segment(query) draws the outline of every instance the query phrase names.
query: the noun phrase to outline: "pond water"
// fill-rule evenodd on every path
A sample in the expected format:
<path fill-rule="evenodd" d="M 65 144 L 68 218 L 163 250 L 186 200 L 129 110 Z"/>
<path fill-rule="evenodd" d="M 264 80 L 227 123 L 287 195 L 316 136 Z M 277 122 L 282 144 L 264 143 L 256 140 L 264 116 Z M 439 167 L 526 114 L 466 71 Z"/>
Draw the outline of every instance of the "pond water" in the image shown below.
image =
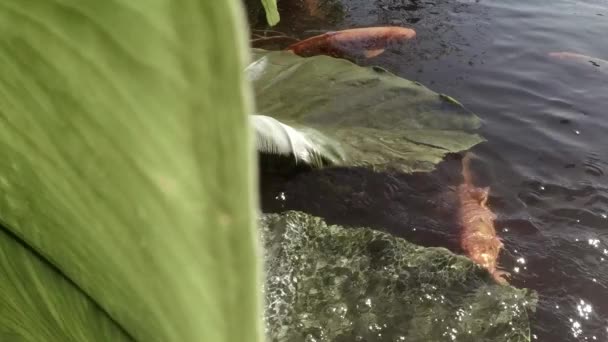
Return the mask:
<path fill-rule="evenodd" d="M 490 206 L 498 216 L 498 229 L 506 244 L 499 261 L 513 274 L 512 285 L 537 290 L 540 298 L 536 314 L 532 314 L 533 341 L 608 341 L 608 62 L 608 2 L 604 0 L 487 0 L 467 1 L 445 0 L 365 0 L 307 1 L 282 4 L 282 22 L 273 29 L 300 39 L 327 31 L 365 26 L 396 25 L 415 28 L 417 39 L 359 64 L 378 65 L 405 78 L 418 81 L 435 91 L 453 96 L 482 118 L 484 123 L 481 133 L 487 141 L 473 148 L 478 157 L 473 166 L 477 184 L 491 186 Z M 326 218 L 328 222 L 354 226 L 363 225 L 385 230 L 419 244 L 441 246 L 456 250 L 450 187 L 459 182 L 460 161 L 449 156 L 434 173 L 413 175 L 377 173 L 359 169 L 335 169 L 304 173 L 284 179 L 266 178 L 263 188 L 263 210 L 298 209 Z M 547 55 L 555 51 L 570 51 L 598 58 L 599 62 L 558 60 Z M 327 181 L 349 185 L 349 192 L 332 193 L 323 183 Z M 322 4 L 311 16 L 305 5 Z M 279 191 L 286 197 L 279 201 L 274 198 Z"/>

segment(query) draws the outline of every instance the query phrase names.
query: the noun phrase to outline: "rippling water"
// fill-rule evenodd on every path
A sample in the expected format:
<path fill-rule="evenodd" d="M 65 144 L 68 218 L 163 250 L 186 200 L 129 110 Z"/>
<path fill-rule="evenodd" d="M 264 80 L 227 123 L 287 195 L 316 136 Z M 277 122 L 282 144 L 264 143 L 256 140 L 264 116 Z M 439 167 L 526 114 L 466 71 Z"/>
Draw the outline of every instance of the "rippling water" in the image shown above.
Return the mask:
<path fill-rule="evenodd" d="M 565 61 L 547 57 L 551 51 L 570 51 L 606 60 L 608 56 L 608 2 L 604 0 L 584 1 L 562 0 L 480 0 L 474 1 L 342 0 L 333 3 L 334 11 L 329 15 L 318 14 L 317 18 L 308 17 L 296 7 L 287 9 L 277 30 L 302 38 L 330 30 L 373 25 L 401 25 L 415 28 L 418 34 L 416 41 L 366 62 L 384 67 L 403 77 L 421 82 L 436 91 L 454 96 L 484 119 L 485 124 L 482 133 L 488 141 L 473 149 L 481 157 L 473 165 L 478 183 L 492 186 L 490 204 L 499 217 L 498 225 L 507 247 L 500 260 L 513 274 L 513 285 L 538 290 L 540 297 L 538 311 L 533 316 L 533 338 L 539 341 L 608 341 L 608 64 L 595 65 L 586 61 Z M 327 218 L 330 222 L 383 228 L 418 243 L 456 248 L 452 220 L 453 196 L 448 189 L 458 182 L 459 162 L 448 158 L 435 172 L 425 175 L 378 174 L 362 170 L 324 170 L 278 181 L 272 180 L 264 187 L 264 210 L 299 209 Z M 347 184 L 340 193 L 324 191 L 323 182 Z M 286 200 L 275 200 L 279 192 Z"/>

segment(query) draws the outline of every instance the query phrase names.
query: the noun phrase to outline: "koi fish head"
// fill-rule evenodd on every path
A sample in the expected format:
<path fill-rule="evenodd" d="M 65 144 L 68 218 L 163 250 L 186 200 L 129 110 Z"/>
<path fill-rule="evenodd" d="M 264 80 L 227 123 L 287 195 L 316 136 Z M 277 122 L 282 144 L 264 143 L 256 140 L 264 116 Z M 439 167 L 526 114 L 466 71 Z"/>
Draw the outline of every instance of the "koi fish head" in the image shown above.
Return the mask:
<path fill-rule="evenodd" d="M 378 28 L 370 28 L 363 36 L 364 38 L 359 42 L 365 47 L 363 52 L 366 58 L 370 58 L 375 57 L 383 53 L 388 48 L 396 47 L 406 41 L 412 39 L 416 36 L 416 32 L 411 29 L 399 27 L 380 27 Z"/>
<path fill-rule="evenodd" d="M 496 265 L 500 250 L 503 245 L 498 238 L 495 237 L 491 238 L 479 238 L 467 239 L 463 247 L 468 253 L 468 255 L 474 262 L 487 269 L 492 273 L 496 270 Z"/>
<path fill-rule="evenodd" d="M 489 187 L 485 187 L 483 188 L 479 188 L 469 189 L 469 194 L 481 207 L 485 207 L 489 196 L 489 191 L 490 191 Z"/>
<path fill-rule="evenodd" d="M 553 58 L 562 59 L 574 58 L 581 55 L 579 55 L 571 52 L 552 52 L 548 53 L 548 56 Z"/>
<path fill-rule="evenodd" d="M 416 33 L 413 29 L 398 27 L 387 28 L 388 32 L 386 37 L 388 43 L 398 43 L 412 39 L 416 37 Z"/>
<path fill-rule="evenodd" d="M 368 58 L 376 56 L 382 53 L 386 48 L 395 46 L 415 37 L 416 33 L 414 30 L 401 27 L 369 27 L 367 28 L 359 28 L 335 32 L 331 34 L 330 42 L 351 53 L 361 52 L 366 54 Z"/>

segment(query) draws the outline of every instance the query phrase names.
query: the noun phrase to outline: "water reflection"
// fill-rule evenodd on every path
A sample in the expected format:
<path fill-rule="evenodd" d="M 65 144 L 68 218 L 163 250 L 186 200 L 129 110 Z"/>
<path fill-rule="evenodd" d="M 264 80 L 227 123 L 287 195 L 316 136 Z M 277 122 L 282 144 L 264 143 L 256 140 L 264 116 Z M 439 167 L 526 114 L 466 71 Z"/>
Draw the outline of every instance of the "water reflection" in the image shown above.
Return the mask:
<path fill-rule="evenodd" d="M 579 337 L 582 333 L 581 324 L 577 321 L 576 321 L 571 318 L 569 319 L 572 324 L 572 325 L 571 329 L 573 337 Z"/>
<path fill-rule="evenodd" d="M 592 311 L 592 306 L 581 299 L 579 304 L 577 305 L 577 309 L 580 317 L 581 317 L 587 320 L 589 319 L 589 315 Z"/>

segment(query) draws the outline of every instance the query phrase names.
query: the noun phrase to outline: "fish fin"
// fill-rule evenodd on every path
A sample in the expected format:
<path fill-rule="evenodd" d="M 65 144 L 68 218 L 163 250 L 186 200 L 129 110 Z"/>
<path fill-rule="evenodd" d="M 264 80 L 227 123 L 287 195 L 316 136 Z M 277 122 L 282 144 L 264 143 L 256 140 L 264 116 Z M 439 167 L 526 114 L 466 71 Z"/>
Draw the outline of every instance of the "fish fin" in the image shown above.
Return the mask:
<path fill-rule="evenodd" d="M 480 196 L 479 201 L 480 199 L 480 205 L 483 207 L 485 207 L 487 203 L 489 195 L 490 188 L 488 187 L 483 187 L 485 188 L 481 188 L 479 197 Z"/>
<path fill-rule="evenodd" d="M 509 278 L 511 278 L 511 273 L 503 270 L 495 270 L 492 274 L 492 276 L 498 284 L 503 285 L 508 285 L 509 283 Z"/>
<path fill-rule="evenodd" d="M 486 204 L 488 199 L 489 193 L 489 188 L 487 187 L 485 188 L 476 188 L 469 190 L 470 196 L 478 202 L 480 206 L 485 207 Z"/>
<path fill-rule="evenodd" d="M 385 50 L 384 48 L 381 48 L 377 49 L 368 49 L 364 51 L 363 55 L 367 58 L 372 58 L 378 56 L 384 52 Z"/>

